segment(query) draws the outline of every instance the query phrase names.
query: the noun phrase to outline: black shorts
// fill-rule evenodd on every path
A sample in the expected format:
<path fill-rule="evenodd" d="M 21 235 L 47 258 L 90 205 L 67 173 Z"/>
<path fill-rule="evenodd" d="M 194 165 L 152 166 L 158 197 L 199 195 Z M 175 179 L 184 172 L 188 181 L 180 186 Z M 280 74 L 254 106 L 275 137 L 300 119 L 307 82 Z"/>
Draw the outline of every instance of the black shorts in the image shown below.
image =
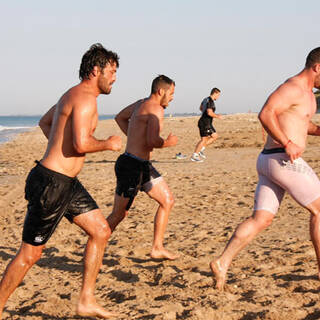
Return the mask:
<path fill-rule="evenodd" d="M 71 223 L 74 217 L 81 214 L 98 208 L 97 204 L 76 177 L 72 178 L 51 170 L 43 166 L 38 161 L 37 164 L 30 172 L 26 180 L 25 193 L 25 198 L 28 202 L 27 211 L 23 231 L 23 241 L 35 246 L 45 244 L 51 236 L 64 215 Z"/>
<path fill-rule="evenodd" d="M 215 129 L 212 125 L 213 124 L 203 124 L 202 122 L 198 122 L 198 127 L 200 132 L 200 136 L 203 137 L 210 136 L 217 131 Z"/>
<path fill-rule="evenodd" d="M 139 190 L 147 192 L 152 188 L 152 181 L 157 178 L 161 177 L 160 173 L 154 168 L 150 162 L 137 157 L 126 152 L 118 157 L 115 166 L 115 172 L 117 180 L 116 194 L 130 199 L 126 209 L 128 211 L 132 203 Z"/>

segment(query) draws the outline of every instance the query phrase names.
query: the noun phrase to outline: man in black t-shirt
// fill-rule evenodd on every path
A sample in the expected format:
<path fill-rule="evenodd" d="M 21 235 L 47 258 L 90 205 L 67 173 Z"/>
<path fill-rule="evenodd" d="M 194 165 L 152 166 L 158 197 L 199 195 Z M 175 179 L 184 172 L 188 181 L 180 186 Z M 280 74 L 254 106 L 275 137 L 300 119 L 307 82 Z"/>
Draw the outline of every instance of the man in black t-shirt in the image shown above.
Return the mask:
<path fill-rule="evenodd" d="M 200 109 L 203 112 L 198 122 L 199 131 L 200 131 L 201 140 L 197 144 L 194 152 L 191 158 L 191 161 L 198 162 L 202 162 L 206 157 L 203 152 L 207 146 L 214 142 L 218 138 L 218 134 L 217 134 L 215 129 L 212 124 L 213 118 L 217 118 L 221 119 L 223 117 L 220 115 L 215 113 L 216 108 L 214 101 L 218 99 L 220 95 L 220 90 L 217 88 L 213 88 L 211 91 L 210 96 L 206 98 L 201 102 Z"/>

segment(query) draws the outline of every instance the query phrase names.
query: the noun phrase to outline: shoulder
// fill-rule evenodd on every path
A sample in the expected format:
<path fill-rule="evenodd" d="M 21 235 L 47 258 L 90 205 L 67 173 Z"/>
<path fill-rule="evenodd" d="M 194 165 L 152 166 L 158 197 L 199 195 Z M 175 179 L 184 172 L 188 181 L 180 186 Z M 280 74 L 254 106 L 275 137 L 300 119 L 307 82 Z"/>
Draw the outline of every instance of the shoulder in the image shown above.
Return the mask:
<path fill-rule="evenodd" d="M 287 80 L 277 88 L 271 93 L 263 107 L 263 108 L 275 110 L 277 113 L 284 111 L 293 106 L 302 104 L 305 99 L 305 91 L 303 90 L 303 86 L 299 78 L 295 76 Z"/>
<path fill-rule="evenodd" d="M 147 98 L 148 99 L 141 100 L 141 112 L 148 115 L 162 115 L 164 114 L 164 110 L 162 106 L 157 102 L 153 101 L 152 100 Z"/>
<path fill-rule="evenodd" d="M 203 99 L 201 103 L 201 104 L 205 104 L 208 103 L 210 97 L 207 97 Z"/>
<path fill-rule="evenodd" d="M 90 112 L 95 111 L 97 106 L 97 99 L 95 95 L 91 92 L 87 90 L 86 90 L 80 86 L 72 87 L 69 91 L 69 97 L 70 101 L 69 101 L 73 106 L 73 107 L 78 109 L 79 110 Z"/>
<path fill-rule="evenodd" d="M 273 93 L 273 94 L 277 94 L 290 97 L 292 96 L 294 97 L 301 96 L 304 92 L 301 82 L 296 77 L 292 77 L 287 80 L 276 89 Z"/>

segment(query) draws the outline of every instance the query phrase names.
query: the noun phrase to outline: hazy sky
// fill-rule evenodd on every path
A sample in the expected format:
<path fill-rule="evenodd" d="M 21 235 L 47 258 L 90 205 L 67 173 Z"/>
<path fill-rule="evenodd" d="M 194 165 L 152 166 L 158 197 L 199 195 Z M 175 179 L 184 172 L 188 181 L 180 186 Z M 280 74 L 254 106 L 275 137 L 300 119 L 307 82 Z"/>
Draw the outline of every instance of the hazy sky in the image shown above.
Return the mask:
<path fill-rule="evenodd" d="M 201 101 L 214 86 L 220 88 L 222 93 L 217 105 L 217 113 L 240 113 L 259 110 L 267 97 L 283 80 L 299 72 L 303 68 L 306 56 L 311 49 L 320 46 L 320 0 L 270 0 L 266 1 L 252 0 L 233 1 L 197 0 L 118 0 L 114 1 L 102 0 L 29 1 L 0 0 L 0 29 L 1 59 L 0 66 L 2 73 L 0 115 L 33 114 L 42 114 L 55 103 L 65 90 L 79 82 L 78 71 L 82 56 L 92 43 L 99 42 L 120 55 L 120 66 L 117 80 L 110 95 L 99 97 L 99 114 L 114 114 L 133 101 L 149 95 L 151 82 L 159 74 L 164 74 L 176 80 L 176 94 L 168 109 L 168 113 L 197 112 Z"/>

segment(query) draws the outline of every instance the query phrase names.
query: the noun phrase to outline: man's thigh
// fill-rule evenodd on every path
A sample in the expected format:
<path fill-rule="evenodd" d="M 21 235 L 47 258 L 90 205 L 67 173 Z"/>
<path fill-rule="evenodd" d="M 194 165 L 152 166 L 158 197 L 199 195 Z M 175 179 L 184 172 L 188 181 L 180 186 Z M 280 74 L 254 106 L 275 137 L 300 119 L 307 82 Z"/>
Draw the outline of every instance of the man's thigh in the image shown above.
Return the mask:
<path fill-rule="evenodd" d="M 154 199 L 155 200 L 159 203 L 161 204 L 166 202 L 172 199 L 172 194 L 165 180 L 161 177 L 158 178 L 153 180 L 154 181 L 152 187 L 147 191 L 146 192 L 150 198 Z"/>
<path fill-rule="evenodd" d="M 73 218 L 73 222 L 86 232 L 87 234 L 92 235 L 96 234 L 96 232 L 102 228 L 106 228 L 107 227 L 107 223 L 105 218 L 100 209 L 95 209 L 79 215 L 78 215 Z"/>

